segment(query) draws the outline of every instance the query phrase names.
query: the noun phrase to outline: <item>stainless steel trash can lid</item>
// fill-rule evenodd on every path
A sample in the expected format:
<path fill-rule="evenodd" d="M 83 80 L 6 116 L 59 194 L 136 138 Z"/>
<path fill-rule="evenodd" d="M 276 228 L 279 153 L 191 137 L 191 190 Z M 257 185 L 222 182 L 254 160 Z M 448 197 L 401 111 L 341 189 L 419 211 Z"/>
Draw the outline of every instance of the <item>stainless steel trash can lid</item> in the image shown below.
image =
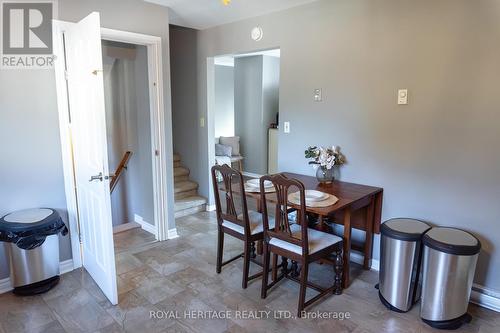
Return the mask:
<path fill-rule="evenodd" d="M 433 249 L 446 253 L 457 255 L 474 255 L 480 252 L 481 246 L 480 241 L 473 235 L 463 230 L 449 227 L 434 227 L 423 236 L 423 243 L 427 246 Z"/>
<path fill-rule="evenodd" d="M 405 241 L 417 241 L 421 240 L 422 236 L 425 232 L 432 227 L 428 224 L 419 220 L 408 218 L 395 218 L 389 220 L 385 222 L 381 225 L 381 234 L 386 236 L 392 238 Z"/>

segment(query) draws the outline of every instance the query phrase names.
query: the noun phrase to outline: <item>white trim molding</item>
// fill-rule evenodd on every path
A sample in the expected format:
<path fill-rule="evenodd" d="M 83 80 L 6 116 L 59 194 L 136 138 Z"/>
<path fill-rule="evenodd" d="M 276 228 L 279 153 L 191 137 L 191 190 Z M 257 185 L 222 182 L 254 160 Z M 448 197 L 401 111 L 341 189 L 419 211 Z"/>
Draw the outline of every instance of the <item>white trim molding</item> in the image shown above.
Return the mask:
<path fill-rule="evenodd" d="M 152 162 L 154 207 L 154 221 L 153 230 L 146 225 L 142 228 L 154 234 L 157 240 L 163 240 L 167 239 L 168 226 L 173 223 L 169 218 L 166 193 L 167 188 L 174 185 L 167 182 L 167 171 L 174 168 L 167 163 L 166 148 L 165 115 L 162 62 L 162 42 L 160 37 L 105 28 L 101 28 L 101 39 L 106 40 L 124 42 L 146 46 L 148 55 L 148 86 L 150 107 L 149 111 L 151 127 Z M 67 107 L 67 97 L 66 76 L 63 62 L 56 62 L 55 67 L 60 136 L 67 207 L 69 219 L 72 251 L 76 267 L 80 267 L 82 263 L 79 235 L 80 231 L 77 210 L 77 201 L 73 173 L 74 169 L 70 143 L 71 133 Z M 53 28 L 54 52 L 63 60 L 64 50 L 63 35 L 64 31 L 75 23 L 54 20 Z"/>
<path fill-rule="evenodd" d="M 358 264 L 363 265 L 364 259 L 364 255 L 360 253 L 355 252 L 351 252 L 350 257 L 350 261 Z M 379 261 L 372 258 L 371 261 L 370 269 L 374 270 L 375 271 L 379 271 L 380 264 Z"/>
<path fill-rule="evenodd" d="M 147 222 L 140 216 L 136 214 L 134 214 L 134 221 L 140 225 L 142 229 L 156 236 L 157 229 L 154 225 Z"/>
<path fill-rule="evenodd" d="M 74 263 L 72 258 L 67 260 L 63 261 L 60 262 L 60 275 L 73 271 L 73 270 L 78 267 L 74 267 Z M 14 288 L 13 287 L 11 283 L 10 277 L 6 277 L 8 278 L 1 279 L 0 282 L 0 294 L 2 294 L 10 291 Z"/>
<path fill-rule="evenodd" d="M 470 302 L 497 312 L 500 312 L 500 292 L 493 290 L 477 284 L 473 284 L 471 293 Z"/>
<path fill-rule="evenodd" d="M 174 239 L 179 237 L 178 232 L 177 234 L 177 229 L 175 228 L 171 229 L 169 229 L 168 232 L 168 239 Z"/>

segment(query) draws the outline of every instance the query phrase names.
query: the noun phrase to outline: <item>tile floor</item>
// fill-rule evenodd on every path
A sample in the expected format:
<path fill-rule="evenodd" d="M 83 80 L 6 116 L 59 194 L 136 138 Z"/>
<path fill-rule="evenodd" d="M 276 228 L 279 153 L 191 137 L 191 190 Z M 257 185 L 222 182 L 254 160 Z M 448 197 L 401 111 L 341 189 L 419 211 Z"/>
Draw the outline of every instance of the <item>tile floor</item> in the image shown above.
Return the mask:
<path fill-rule="evenodd" d="M 317 311 L 334 312 L 349 312 L 351 319 L 300 319 L 272 318 L 264 320 L 236 318 L 236 313 L 245 314 L 244 310 L 256 311 L 249 314 L 283 310 L 282 317 L 295 314 L 298 297 L 298 285 L 292 281 L 284 280 L 270 292 L 266 300 L 260 299 L 260 280 L 253 281 L 245 291 L 241 289 L 242 261 L 238 260 L 225 267 L 220 275 L 215 273 L 216 226 L 214 214 L 204 212 L 176 220 L 180 238 L 163 242 L 153 242 L 150 235 L 137 228 L 115 236 L 117 252 L 116 257 L 118 275 L 119 305 L 112 306 L 86 272 L 78 269 L 62 276 L 60 284 L 54 289 L 43 295 L 23 298 L 15 296 L 11 293 L 0 295 L 0 333 L 29 332 L 107 332 L 295 332 L 437 332 L 421 322 L 418 316 L 418 306 L 406 314 L 390 312 L 380 304 L 374 285 L 377 281 L 377 272 L 363 271 L 356 265 L 353 270 L 353 284 L 341 295 L 323 299 L 308 309 L 312 314 Z M 500 314 L 470 304 L 469 310 L 474 318 L 472 322 L 456 332 L 499 332 Z M 310 278 L 318 283 L 330 283 L 333 277 L 332 268 L 326 265 L 313 265 Z M 197 319 L 184 316 L 184 311 L 201 311 L 205 314 L 214 313 L 209 311 L 229 311 L 230 319 Z M 239 241 L 226 237 L 226 258 L 240 253 L 241 245 Z M 156 316 L 173 316 L 177 310 L 178 318 L 160 319 L 150 318 L 151 311 L 155 311 Z M 252 265 L 253 272 L 259 269 Z"/>

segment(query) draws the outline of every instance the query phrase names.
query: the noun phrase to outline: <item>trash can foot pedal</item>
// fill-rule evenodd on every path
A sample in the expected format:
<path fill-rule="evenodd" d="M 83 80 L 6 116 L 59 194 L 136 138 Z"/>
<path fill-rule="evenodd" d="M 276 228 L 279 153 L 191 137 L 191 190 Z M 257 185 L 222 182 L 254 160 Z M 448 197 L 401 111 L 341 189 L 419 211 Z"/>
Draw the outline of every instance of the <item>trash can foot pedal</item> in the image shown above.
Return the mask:
<path fill-rule="evenodd" d="M 58 275 L 48 279 L 31 284 L 19 287 L 14 288 L 13 293 L 19 296 L 27 296 L 45 293 L 57 285 L 60 279 Z"/>
<path fill-rule="evenodd" d="M 423 321 L 430 326 L 437 329 L 455 330 L 459 328 L 464 324 L 466 323 L 470 323 L 472 319 L 471 315 L 467 313 L 465 313 L 465 314 L 457 318 L 449 320 L 439 321 L 435 321 L 427 320 L 422 318 Z"/>

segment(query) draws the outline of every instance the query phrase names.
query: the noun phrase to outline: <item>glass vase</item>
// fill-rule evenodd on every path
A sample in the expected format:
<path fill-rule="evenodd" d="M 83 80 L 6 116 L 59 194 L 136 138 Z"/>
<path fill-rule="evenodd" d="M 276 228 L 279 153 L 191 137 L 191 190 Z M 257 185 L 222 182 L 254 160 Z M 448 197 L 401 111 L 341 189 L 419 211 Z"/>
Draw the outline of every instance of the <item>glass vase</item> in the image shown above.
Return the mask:
<path fill-rule="evenodd" d="M 320 184 L 330 184 L 333 182 L 334 178 L 334 168 L 328 169 L 325 167 L 319 166 L 316 171 L 316 177 L 317 179 Z"/>

